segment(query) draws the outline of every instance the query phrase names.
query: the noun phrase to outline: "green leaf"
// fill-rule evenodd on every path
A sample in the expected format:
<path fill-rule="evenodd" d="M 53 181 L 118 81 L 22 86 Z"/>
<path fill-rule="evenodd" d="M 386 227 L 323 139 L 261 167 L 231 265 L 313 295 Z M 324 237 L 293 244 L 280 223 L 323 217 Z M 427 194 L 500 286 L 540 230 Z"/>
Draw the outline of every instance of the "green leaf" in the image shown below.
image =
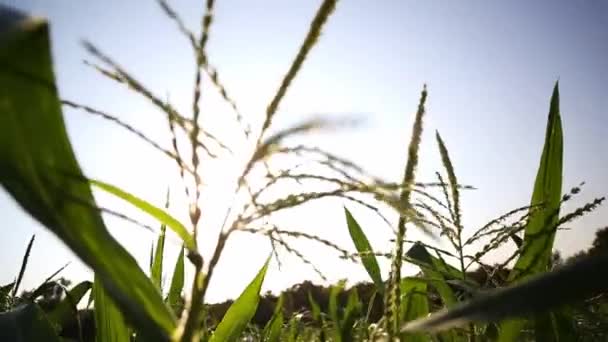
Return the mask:
<path fill-rule="evenodd" d="M 551 309 L 576 301 L 588 298 L 599 293 L 608 291 L 608 279 L 603 272 L 597 271 L 608 268 L 608 254 L 593 256 L 587 256 L 549 273 L 540 274 L 520 283 L 486 293 L 447 311 L 434 314 L 428 318 L 412 322 L 404 327 L 404 331 L 439 331 L 462 325 L 472 321 L 487 322 L 492 322 L 546 312 Z M 513 335 L 511 331 L 501 337 L 505 342 L 507 336 L 516 338 L 518 334 Z"/>
<path fill-rule="evenodd" d="M 83 176 L 69 141 L 63 120 L 53 73 L 47 21 L 29 18 L 0 7 L 0 90 L 0 145 L 0 183 L 22 208 L 56 235 L 82 260 L 98 274 L 109 294 L 120 308 L 139 329 L 154 332 L 160 336 L 167 336 L 175 328 L 175 319 L 150 281 L 130 254 L 107 231 L 90 190 L 88 183 L 82 182 Z"/>
<path fill-rule="evenodd" d="M 130 334 L 123 315 L 114 302 L 108 295 L 104 289 L 96 274 L 93 287 L 94 305 L 95 328 L 96 334 L 96 341 L 111 342 L 122 342 L 130 340 Z"/>
<path fill-rule="evenodd" d="M 284 323 L 283 306 L 284 297 L 281 295 L 279 298 L 275 307 L 275 310 L 273 315 L 266 325 L 263 331 L 262 336 L 262 341 L 269 342 L 276 342 L 280 341 L 280 336 L 282 328 Z"/>
<path fill-rule="evenodd" d="M 356 319 L 360 316 L 362 309 L 362 304 L 359 298 L 356 288 L 353 288 L 350 293 L 348 298 L 346 307 L 344 309 L 343 316 L 340 322 L 339 330 L 340 334 L 340 341 L 352 341 L 353 339 L 354 326 Z"/>
<path fill-rule="evenodd" d="M 270 260 L 270 256 L 252 281 L 230 307 L 216 329 L 210 341 L 212 342 L 235 341 L 241 334 L 255 313 L 259 302 L 259 294 L 268 266 Z"/>
<path fill-rule="evenodd" d="M 313 319 L 318 322 L 321 322 L 322 318 L 322 314 L 321 309 L 319 305 L 314 299 L 310 292 L 308 292 L 308 299 L 311 307 L 311 311 Z"/>
<path fill-rule="evenodd" d="M 176 262 L 170 287 L 168 295 L 166 300 L 169 305 L 176 314 L 179 306 L 180 306 L 181 296 L 184 284 L 184 248 L 182 247 L 179 255 Z"/>
<path fill-rule="evenodd" d="M 462 279 L 462 273 L 455 268 L 449 265 L 442 260 L 431 255 L 430 254 L 425 247 L 418 243 L 415 243 L 405 255 L 410 258 L 412 262 L 419 266 L 426 277 L 430 279 L 429 282 L 438 292 L 444 303 L 447 307 L 451 307 L 457 303 L 457 299 L 452 289 L 446 280 L 458 279 Z"/>
<path fill-rule="evenodd" d="M 361 256 L 361 260 L 366 270 L 375 284 L 380 293 L 384 293 L 384 283 L 382 279 L 379 266 L 373 250 L 366 236 L 358 223 L 346 207 L 344 208 L 348 227 L 351 238 L 358 252 Z"/>
<path fill-rule="evenodd" d="M 562 186 L 563 148 L 563 141 L 559 102 L 559 89 L 557 81 L 552 94 L 546 130 L 544 145 L 531 199 L 531 205 L 543 204 L 542 209 L 533 211 L 526 227 L 520 255 L 509 277 L 509 281 L 517 281 L 538 273 L 547 271 L 552 251 L 559 214 Z M 518 320 L 514 320 L 501 325 L 500 339 L 509 338 L 516 338 L 524 323 Z"/>
<path fill-rule="evenodd" d="M 25 342 L 38 341 L 59 342 L 60 340 L 41 308 L 36 304 L 26 304 L 8 312 L 0 313 L 0 341 Z"/>
<path fill-rule="evenodd" d="M 401 312 L 400 316 L 403 322 L 409 322 L 421 317 L 427 317 L 429 310 L 427 295 L 427 282 L 414 278 L 403 278 L 400 285 L 402 297 L 400 312 Z M 429 336 L 421 333 L 402 333 L 400 338 L 404 341 L 423 342 L 430 341 Z"/>
<path fill-rule="evenodd" d="M 156 252 L 152 261 L 151 270 L 151 279 L 161 294 L 163 293 L 162 284 L 163 265 L 164 253 L 164 249 L 166 228 L 166 224 L 161 224 L 160 231 L 156 247 Z M 166 200 L 165 205 L 165 209 L 169 209 L 169 190 L 167 190 Z"/>
<path fill-rule="evenodd" d="M 32 235 L 32 236 L 26 248 L 26 251 L 24 255 L 18 276 L 16 281 L 12 290 L 12 298 L 14 299 L 16 296 L 26 268 L 33 244 L 33 243 L 35 239 L 35 235 Z"/>
<path fill-rule="evenodd" d="M 532 214 L 526 227 L 521 255 L 518 259 L 509 278 L 513 280 L 548 270 L 548 266 L 551 255 L 556 228 L 555 226 L 558 221 L 561 197 L 562 181 L 563 140 L 559 104 L 559 93 L 558 84 L 556 83 L 552 97 L 546 131 L 544 146 L 532 196 L 531 205 L 537 205 L 542 203 L 543 207 L 539 210 L 535 210 Z"/>
<path fill-rule="evenodd" d="M 161 224 L 161 230 L 158 239 L 155 253 L 152 265 L 151 274 L 151 279 L 154 285 L 156 286 L 160 293 L 162 293 L 162 278 L 163 266 L 164 250 L 165 236 L 166 226 Z"/>
<path fill-rule="evenodd" d="M 89 180 L 90 184 L 115 196 L 124 200 L 154 218 L 174 231 L 183 241 L 187 249 L 191 250 L 195 250 L 195 244 L 193 236 L 189 232 L 187 228 L 178 220 L 161 208 L 157 207 L 142 199 L 115 186 L 98 180 Z"/>
<path fill-rule="evenodd" d="M 66 293 L 66 297 L 49 312 L 47 313 L 47 317 L 57 328 L 63 327 L 73 316 L 77 315 L 77 305 L 91 288 L 93 284 L 89 281 L 84 281 L 73 287 L 70 291 Z"/>
<path fill-rule="evenodd" d="M 345 280 L 341 280 L 335 285 L 331 286 L 329 297 L 328 310 L 329 316 L 334 324 L 334 325 L 339 326 L 340 320 L 338 308 L 339 304 L 338 299 L 340 292 L 342 292 L 345 286 L 346 282 Z"/>

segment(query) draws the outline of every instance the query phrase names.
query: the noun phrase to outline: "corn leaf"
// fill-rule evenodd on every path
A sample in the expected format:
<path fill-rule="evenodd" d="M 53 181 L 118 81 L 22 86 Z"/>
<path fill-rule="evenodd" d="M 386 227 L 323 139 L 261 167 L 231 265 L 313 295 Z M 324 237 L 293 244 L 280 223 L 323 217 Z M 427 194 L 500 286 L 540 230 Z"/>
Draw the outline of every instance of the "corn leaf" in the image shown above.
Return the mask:
<path fill-rule="evenodd" d="M 270 256 L 252 281 L 230 307 L 216 329 L 210 340 L 212 342 L 235 341 L 241 334 L 255 313 L 259 302 L 259 294 L 268 266 L 270 260 Z"/>
<path fill-rule="evenodd" d="M 267 342 L 276 342 L 280 341 L 280 337 L 284 322 L 283 305 L 284 297 L 281 295 L 278 300 L 273 315 L 266 325 L 262 333 L 262 341 Z"/>
<path fill-rule="evenodd" d="M 30 253 L 35 239 L 35 235 L 32 235 L 32 236 L 26 248 L 25 252 L 17 279 L 12 290 L 12 296 L 13 300 L 16 297 L 18 290 L 19 287 L 26 269 Z"/>
<path fill-rule="evenodd" d="M 60 339 L 55 332 L 51 324 L 47 319 L 41 308 L 36 304 L 26 304 L 8 312 L 0 313 L 0 341 L 23 342 L 37 341 L 60 342 Z"/>
<path fill-rule="evenodd" d="M 429 308 L 427 296 L 427 282 L 414 278 L 405 278 L 400 282 L 402 296 L 400 312 L 401 312 L 400 316 L 403 322 L 409 322 L 421 317 L 426 317 L 429 312 Z M 423 342 L 430 341 L 430 337 L 422 333 L 402 333 L 400 338 L 404 341 Z"/>
<path fill-rule="evenodd" d="M 380 293 L 384 293 L 384 284 L 381 276 L 380 269 L 372 248 L 365 234 L 355 219 L 346 207 L 344 209 L 348 227 L 351 238 L 358 252 L 361 256 L 361 260 L 364 266 Z"/>
<path fill-rule="evenodd" d="M 608 254 L 601 254 L 596 256 L 587 256 L 551 272 L 537 275 L 526 281 L 515 284 L 509 287 L 494 290 L 446 311 L 437 313 L 427 318 L 415 321 L 405 326 L 404 331 L 439 331 L 463 325 L 471 321 L 492 322 L 546 312 L 551 309 L 576 301 L 588 298 L 599 293 L 608 291 L 608 279 L 603 272 L 597 272 L 608 267 Z M 517 337 L 518 334 L 513 335 L 511 331 L 507 333 L 509 337 Z"/>
<path fill-rule="evenodd" d="M 354 325 L 357 317 L 360 316 L 362 309 L 362 304 L 357 291 L 355 287 L 350 292 L 348 300 L 341 319 L 339 323 L 339 329 L 340 337 L 339 341 L 353 341 Z"/>
<path fill-rule="evenodd" d="M 315 321 L 323 323 L 322 322 L 322 318 L 323 320 L 321 309 L 319 305 L 314 299 L 311 293 L 309 291 L 308 293 L 308 298 L 311 309 L 312 316 Z"/>
<path fill-rule="evenodd" d="M 557 223 L 559 219 L 559 214 L 562 186 L 563 148 L 563 138 L 559 104 L 559 90 L 558 83 L 556 83 L 551 97 L 549 113 L 545 135 L 545 141 L 531 199 L 531 205 L 537 205 L 542 204 L 542 208 L 532 213 L 525 230 L 523 242 L 520 255 L 509 277 L 509 281 L 517 281 L 538 273 L 547 271 L 552 252 Z M 501 325 L 499 340 L 515 338 L 523 326 L 524 322 L 520 320 L 513 320 Z"/>
<path fill-rule="evenodd" d="M 441 259 L 434 257 L 427 251 L 425 247 L 420 244 L 415 243 L 405 255 L 414 263 L 419 266 L 425 276 L 430 279 L 429 282 L 438 292 L 442 300 L 447 307 L 450 307 L 456 304 L 457 300 L 453 291 L 446 280 L 458 279 L 462 279 L 462 275 L 460 271 L 442 261 Z"/>
<path fill-rule="evenodd" d="M 161 230 L 158 239 L 154 256 L 151 272 L 151 279 L 154 285 L 156 286 L 160 293 L 162 293 L 162 278 L 163 266 L 164 250 L 165 236 L 166 226 L 161 224 Z"/>
<path fill-rule="evenodd" d="M 183 241 L 187 249 L 193 250 L 195 245 L 193 236 L 189 232 L 187 228 L 178 220 L 161 208 L 157 207 L 142 199 L 111 184 L 97 180 L 89 180 L 90 184 L 115 196 L 125 201 L 151 216 L 174 231 Z"/>
<path fill-rule="evenodd" d="M 54 307 L 51 311 L 47 313 L 47 318 L 58 328 L 63 327 L 71 318 L 77 314 L 77 305 L 86 294 L 92 287 L 92 283 L 89 281 L 83 281 L 75 286 L 68 292 L 66 294 L 65 298 Z"/>
<path fill-rule="evenodd" d="M 331 286 L 329 295 L 328 312 L 330 318 L 333 322 L 335 326 L 339 326 L 340 320 L 339 312 L 338 308 L 340 303 L 338 296 L 343 290 L 346 284 L 345 280 L 341 280 L 335 285 Z"/>
<path fill-rule="evenodd" d="M 184 283 L 184 248 L 181 248 L 180 253 L 178 256 L 174 270 L 170 287 L 168 295 L 166 300 L 169 305 L 173 310 L 176 314 L 180 305 L 181 295 L 183 289 Z"/>
<path fill-rule="evenodd" d="M 109 294 L 121 309 L 140 330 L 153 331 L 160 336 L 167 336 L 175 328 L 175 319 L 150 281 L 138 266 L 135 260 L 108 232 L 97 209 L 88 184 L 77 180 L 84 178 L 73 152 L 65 129 L 53 73 L 47 21 L 29 18 L 0 5 L 0 111 L 0 183 L 22 208 L 52 232 L 98 274 Z"/>
<path fill-rule="evenodd" d="M 94 308 L 94 312 L 96 337 L 96 341 L 113 342 L 121 342 L 130 340 L 130 334 L 123 315 L 113 301 L 108 295 L 104 289 L 96 274 L 93 289 L 93 294 L 95 303 Z"/>

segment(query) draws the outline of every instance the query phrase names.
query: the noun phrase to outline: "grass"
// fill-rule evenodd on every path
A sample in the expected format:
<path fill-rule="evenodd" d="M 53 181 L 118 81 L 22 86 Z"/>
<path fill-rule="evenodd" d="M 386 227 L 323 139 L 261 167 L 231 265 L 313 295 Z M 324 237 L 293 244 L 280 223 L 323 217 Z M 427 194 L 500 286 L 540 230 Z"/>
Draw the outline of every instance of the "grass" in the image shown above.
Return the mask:
<path fill-rule="evenodd" d="M 575 317 L 565 305 L 607 291 L 608 283 L 593 270 L 608 266 L 605 254 L 586 257 L 562 268 L 551 270 L 554 237 L 563 225 L 596 209 L 605 199 L 599 198 L 569 213 L 559 215 L 561 204 L 580 192 L 578 187 L 562 195 L 563 144 L 557 82 L 551 97 L 544 144 L 530 204 L 507 212 L 466 236 L 462 221 L 461 192 L 471 187 L 460 184 L 445 142 L 437 131 L 436 138 L 445 174 L 437 173 L 438 183 L 417 183 L 417 166 L 422 157 L 419 153 L 429 91 L 423 87 L 409 145 L 403 179 L 396 184 L 375 177 L 354 163 L 315 146 L 287 144 L 289 138 L 336 125 L 328 120 L 313 118 L 291 127 L 274 129 L 273 124 L 282 100 L 321 35 L 324 26 L 336 8 L 337 1 L 323 0 L 295 57 L 268 105 L 262 125 L 256 133 L 247 123 L 207 55 L 206 48 L 213 24 L 214 1 L 207 0 L 199 34 L 192 33 L 166 0 L 158 0 L 161 9 L 188 39 L 195 55 L 192 115 L 183 115 L 91 43 L 85 43 L 85 48 L 95 62 L 87 62 L 93 69 L 149 101 L 163 112 L 172 136 L 169 149 L 106 111 L 58 98 L 54 84 L 47 25 L 0 7 L 0 18 L 12 18 L 0 34 L 0 88 L 9 90 L 0 95 L 0 181 L 9 194 L 30 214 L 50 230 L 95 271 L 94 283 L 81 283 L 69 290 L 64 287 L 65 298 L 53 310 L 44 312 L 34 297 L 18 298 L 17 294 L 34 238 L 29 244 L 16 281 L 1 288 L 3 311 L 0 315 L 0 334 L 5 339 L 19 340 L 24 329 L 34 327 L 36 335 L 24 339 L 58 340 L 70 316 L 79 317 L 77 306 L 88 291 L 94 304 L 96 341 L 232 341 L 247 337 L 267 341 L 325 340 L 336 341 L 366 340 L 463 341 L 528 339 L 521 331 L 558 339 L 568 335 L 566 329 Z M 81 171 L 66 134 L 61 112 L 62 104 L 107 119 L 143 140 L 176 164 L 189 200 L 189 223 L 181 222 L 168 213 L 169 195 L 164 209 L 110 183 L 86 178 Z M 309 258 L 289 242 L 286 238 L 311 240 L 365 267 L 374 285 L 374 294 L 367 303 L 352 289 L 343 301 L 344 283 L 331 287 L 327 307 L 321 308 L 310 295 L 311 319 L 306 322 L 302 312 L 285 318 L 281 298 L 263 330 L 249 324 L 258 309 L 261 288 L 271 256 L 279 259 L 280 253 L 291 253 L 317 270 Z M 201 123 L 200 93 L 203 73 L 208 76 L 225 101 L 233 108 L 240 132 L 254 147 L 232 190 L 235 199 L 227 213 L 210 260 L 203 260 L 197 241 L 205 234 L 198 229 L 207 212 L 201 206 L 203 159 L 221 157 L 214 150 L 232 150 Z M 345 228 L 351 235 L 357 254 L 317 235 L 283 229 L 272 221 L 276 212 L 296 210 L 305 204 L 331 197 L 339 198 L 383 216 L 382 205 L 399 214 L 392 251 L 380 251 L 387 246 L 372 246 L 354 216 L 345 208 Z M 215 327 L 207 325 L 205 297 L 229 237 L 239 232 L 261 235 L 272 241 L 273 253 Z M 89 188 L 99 188 L 127 202 L 157 220 L 160 226 L 158 241 L 151 251 L 149 273 L 140 269 L 132 256 L 109 234 L 101 217 L 102 212 L 135 221 L 120 213 L 97 206 Z M 174 231 L 184 245 L 173 269 L 169 289 L 163 285 L 165 229 Z M 316 172 L 304 172 L 295 167 L 277 170 L 272 161 L 288 155 L 302 161 L 316 160 Z M 310 184 L 321 181 L 329 190 L 294 193 L 276 192 L 287 180 Z M 407 229 L 418 229 L 450 243 L 450 251 L 407 238 Z M 500 265 L 484 265 L 483 256 L 511 241 L 517 247 Z M 388 280 L 382 278 L 377 257 L 389 257 L 391 265 Z M 487 275 L 484 285 L 471 278 L 468 268 L 475 264 Z M 402 277 L 401 270 L 405 262 L 421 269 L 418 277 Z M 383 316 L 373 322 L 370 316 L 376 298 L 382 298 Z M 257 169 L 267 173 L 267 183 L 254 188 L 252 180 Z M 189 291 L 184 291 L 184 273 L 187 266 L 195 273 Z M 474 255 L 466 253 L 472 243 L 487 241 Z M 513 265 L 505 280 L 495 274 Z M 179 148 L 183 139 L 190 147 L 190 154 Z M 85 340 L 79 327 L 79 340 Z"/>

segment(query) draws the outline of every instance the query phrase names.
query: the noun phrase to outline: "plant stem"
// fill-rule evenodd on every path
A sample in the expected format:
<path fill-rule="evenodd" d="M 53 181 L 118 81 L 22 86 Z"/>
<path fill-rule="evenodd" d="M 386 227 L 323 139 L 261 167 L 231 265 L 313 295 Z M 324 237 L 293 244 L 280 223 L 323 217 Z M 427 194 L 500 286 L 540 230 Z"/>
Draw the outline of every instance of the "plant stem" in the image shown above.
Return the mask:
<path fill-rule="evenodd" d="M 202 262 L 195 265 L 195 272 L 191 298 L 189 302 L 189 308 L 185 312 L 185 316 L 181 318 L 184 320 L 183 327 L 179 333 L 178 331 L 178 340 L 182 342 L 190 342 L 199 340 L 199 330 L 200 314 L 202 310 L 203 302 L 202 295 L 202 291 L 204 279 L 204 274 L 202 271 Z"/>

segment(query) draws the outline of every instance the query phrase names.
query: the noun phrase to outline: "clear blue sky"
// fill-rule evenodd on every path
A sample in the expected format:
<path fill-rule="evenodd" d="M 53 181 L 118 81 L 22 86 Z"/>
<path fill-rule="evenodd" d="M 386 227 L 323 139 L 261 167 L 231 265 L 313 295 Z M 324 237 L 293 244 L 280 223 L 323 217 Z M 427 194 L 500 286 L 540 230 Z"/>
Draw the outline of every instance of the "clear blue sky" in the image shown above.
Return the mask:
<path fill-rule="evenodd" d="M 340 1 L 322 37 L 287 96 L 276 118 L 279 127 L 314 113 L 355 114 L 366 119 L 363 127 L 333 136 L 320 136 L 318 144 L 356 161 L 375 174 L 397 181 L 401 176 L 410 129 L 422 84 L 428 84 L 429 96 L 419 178 L 432 181 L 440 165 L 433 134 L 438 129 L 446 140 L 460 180 L 479 189 L 465 194 L 463 208 L 466 226 L 473 228 L 514 207 L 528 204 L 542 145 L 550 95 L 555 80 L 560 79 L 562 117 L 565 135 L 564 190 L 586 180 L 584 191 L 567 209 L 608 193 L 608 158 L 605 139 L 608 119 L 608 5 L 605 1 Z M 83 38 L 92 41 L 158 94 L 169 97 L 184 113 L 189 113 L 193 80 L 193 57 L 187 42 L 154 1 L 0 0 L 5 4 L 49 18 L 58 86 L 63 97 L 119 114 L 166 145 L 168 137 L 163 116 L 134 94 L 96 74 L 81 61 L 90 58 L 79 43 Z M 247 118 L 258 121 L 297 50 L 320 1 L 255 1 L 219 0 L 208 49 L 211 60 Z M 86 175 L 112 182 L 155 203 L 162 204 L 166 185 L 174 185 L 175 171 L 171 163 L 117 127 L 69 109 L 65 113 L 68 132 Z M 19 210 L 6 193 L 0 190 L 0 215 L 4 230 L 0 259 L 6 266 L 0 274 L 0 283 L 8 283 L 15 275 L 29 236 L 38 234 L 24 286 L 33 287 L 68 260 L 73 262 L 63 275 L 74 280 L 91 277 L 86 268 L 53 236 Z M 264 240 L 240 234 L 230 244 L 209 293 L 211 302 L 237 295 L 256 271 L 270 251 Z M 298 217 L 299 227 L 352 248 L 344 222 L 340 201 L 330 201 Z M 608 210 L 602 209 L 570 226 L 574 229 L 558 233 L 557 246 L 567 256 L 589 245 L 597 228 L 608 225 Z M 354 281 L 366 279 L 363 267 L 339 261 L 331 253 L 303 244 L 301 249 L 319 263 L 331 281 L 346 277 Z M 113 233 L 145 267 L 153 235 L 114 219 L 107 219 Z M 270 271 L 265 287 L 276 291 L 305 279 L 320 280 L 311 269 L 288 257 L 285 268 Z M 205 82 L 204 120 L 221 128 L 231 111 L 220 103 L 211 87 Z M 377 250 L 388 250 L 388 230 L 366 212 L 353 208 Z M 170 1 L 194 31 L 198 31 L 204 1 Z M 227 196 L 218 185 L 212 196 L 214 202 L 222 202 Z M 176 246 L 170 243 L 167 264 L 173 266 Z M 101 203 L 120 205 L 103 196 L 98 197 Z M 211 238 L 200 242 L 208 249 L 216 237 Z M 221 178 L 225 170 L 217 169 L 214 176 Z M 176 215 L 183 216 L 184 210 L 172 208 Z"/>

